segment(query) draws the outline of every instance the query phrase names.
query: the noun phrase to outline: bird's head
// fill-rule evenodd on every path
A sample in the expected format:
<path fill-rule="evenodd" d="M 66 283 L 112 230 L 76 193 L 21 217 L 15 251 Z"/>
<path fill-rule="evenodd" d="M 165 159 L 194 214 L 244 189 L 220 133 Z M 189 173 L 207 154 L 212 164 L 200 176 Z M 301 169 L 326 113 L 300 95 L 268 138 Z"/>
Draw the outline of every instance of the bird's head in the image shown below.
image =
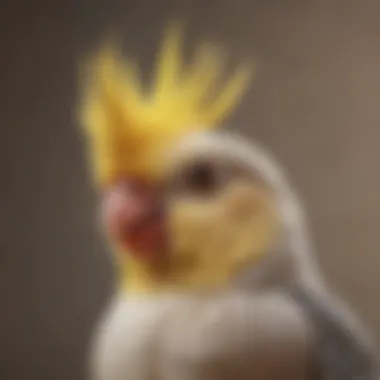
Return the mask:
<path fill-rule="evenodd" d="M 234 108 L 248 81 L 249 72 L 242 66 L 219 91 L 212 93 L 220 71 L 218 55 L 210 48 L 199 49 L 194 65 L 181 72 L 178 31 L 171 29 L 165 41 L 158 64 L 157 76 L 154 91 L 144 96 L 131 66 L 123 63 L 112 48 L 103 50 L 92 63 L 88 85 L 82 108 L 83 121 L 89 138 L 91 159 L 95 177 L 101 190 L 101 218 L 111 244 L 115 249 L 123 281 L 129 292 L 190 291 L 226 287 L 246 268 L 255 264 L 283 244 L 284 228 L 292 226 L 293 211 L 289 212 L 290 192 L 276 166 L 265 150 L 240 138 L 213 130 Z"/>

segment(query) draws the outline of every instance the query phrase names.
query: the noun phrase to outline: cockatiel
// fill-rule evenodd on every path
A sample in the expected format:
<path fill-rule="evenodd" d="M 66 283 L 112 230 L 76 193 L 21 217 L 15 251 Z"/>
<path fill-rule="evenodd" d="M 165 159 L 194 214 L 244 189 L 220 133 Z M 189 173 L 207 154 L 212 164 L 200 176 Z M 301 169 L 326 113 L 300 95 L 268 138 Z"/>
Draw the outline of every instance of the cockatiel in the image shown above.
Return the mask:
<path fill-rule="evenodd" d="M 272 156 L 259 144 L 216 129 L 236 106 L 250 79 L 250 69 L 242 65 L 220 89 L 215 86 L 221 75 L 220 59 L 214 47 L 205 45 L 198 49 L 193 64 L 183 68 L 180 50 L 181 34 L 176 26 L 167 32 L 160 54 L 153 91 L 145 93 L 138 82 L 134 66 L 123 61 L 116 48 L 108 46 L 91 62 L 81 106 L 82 121 L 86 131 L 94 177 L 101 194 L 101 219 L 117 263 L 120 285 L 95 334 L 91 359 L 91 375 L 94 380 L 254 380 L 380 379 L 377 361 L 372 344 L 351 316 L 328 292 L 311 254 L 301 208 L 292 189 Z"/>

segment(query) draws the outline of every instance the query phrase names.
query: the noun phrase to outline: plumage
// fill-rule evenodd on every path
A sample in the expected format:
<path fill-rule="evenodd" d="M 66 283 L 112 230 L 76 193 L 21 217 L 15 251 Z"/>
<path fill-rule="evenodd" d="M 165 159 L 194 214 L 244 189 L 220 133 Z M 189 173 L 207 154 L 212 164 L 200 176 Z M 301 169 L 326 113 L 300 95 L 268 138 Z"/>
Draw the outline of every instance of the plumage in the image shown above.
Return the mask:
<path fill-rule="evenodd" d="M 350 379 L 375 380 L 380 379 L 375 348 L 354 319 L 331 295 L 319 270 L 310 245 L 302 206 L 276 159 L 261 144 L 214 129 L 236 106 L 248 80 L 247 71 L 239 70 L 210 100 L 209 96 L 219 78 L 220 66 L 216 53 L 208 47 L 199 50 L 193 65 L 187 72 L 182 69 L 179 29 L 174 25 L 164 41 L 157 65 L 157 74 L 152 93 L 144 97 L 130 65 L 124 66 L 113 49 L 103 51 L 97 58 L 82 109 L 83 121 L 89 140 L 94 176 L 102 190 L 104 225 L 120 271 L 120 285 L 94 333 L 91 355 L 91 375 L 94 380 L 252 380 L 346 380 Z"/>
<path fill-rule="evenodd" d="M 104 324 L 104 334 L 98 335 L 98 350 L 95 356 L 95 379 L 106 379 L 123 380 L 128 378 L 139 379 L 158 379 L 179 380 L 192 379 L 219 380 L 235 378 L 244 379 L 258 378 L 267 379 L 292 379 L 307 380 L 312 370 L 310 358 L 309 327 L 301 312 L 285 297 L 277 293 L 257 294 L 235 291 L 203 297 L 185 296 L 181 294 L 150 298 L 128 298 L 116 299 L 107 315 L 109 319 Z"/>

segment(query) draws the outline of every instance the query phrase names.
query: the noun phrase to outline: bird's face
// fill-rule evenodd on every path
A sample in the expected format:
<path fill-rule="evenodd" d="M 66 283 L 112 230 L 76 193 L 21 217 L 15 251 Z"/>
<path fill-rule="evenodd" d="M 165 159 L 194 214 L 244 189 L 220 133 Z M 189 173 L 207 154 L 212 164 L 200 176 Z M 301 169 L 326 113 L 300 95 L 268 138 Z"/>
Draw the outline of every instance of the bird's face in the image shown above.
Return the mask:
<path fill-rule="evenodd" d="M 164 289 L 205 289 L 227 285 L 241 269 L 253 263 L 272 248 L 275 243 L 279 224 L 275 195 L 270 185 L 255 166 L 255 160 L 250 149 L 229 137 L 221 137 L 217 134 L 188 136 L 165 155 L 162 178 L 156 181 L 143 181 L 137 178 L 124 178 L 105 191 L 103 199 L 103 220 L 111 238 L 119 248 L 121 262 L 128 266 L 128 286 L 137 290 Z"/>

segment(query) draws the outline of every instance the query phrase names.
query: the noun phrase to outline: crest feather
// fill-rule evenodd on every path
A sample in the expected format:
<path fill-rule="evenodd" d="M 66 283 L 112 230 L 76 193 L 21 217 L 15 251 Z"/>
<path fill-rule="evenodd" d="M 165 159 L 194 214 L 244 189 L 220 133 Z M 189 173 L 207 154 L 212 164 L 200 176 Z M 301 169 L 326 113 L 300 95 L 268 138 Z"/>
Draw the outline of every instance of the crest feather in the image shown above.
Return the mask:
<path fill-rule="evenodd" d="M 153 171 L 152 162 L 158 162 L 161 154 L 173 140 L 197 129 L 205 129 L 214 127 L 230 114 L 247 88 L 251 73 L 248 66 L 238 68 L 233 76 L 222 86 L 217 86 L 222 74 L 222 60 L 219 52 L 212 46 L 204 44 L 198 48 L 193 64 L 183 69 L 181 46 L 182 35 L 179 24 L 174 24 L 167 30 L 157 61 L 155 79 L 150 94 L 144 95 L 136 67 L 129 61 L 123 60 L 119 49 L 110 44 L 106 45 L 87 66 L 88 70 L 84 97 L 81 107 L 82 123 L 86 130 L 90 143 L 90 153 L 96 179 L 102 186 L 124 175 L 151 176 Z"/>

